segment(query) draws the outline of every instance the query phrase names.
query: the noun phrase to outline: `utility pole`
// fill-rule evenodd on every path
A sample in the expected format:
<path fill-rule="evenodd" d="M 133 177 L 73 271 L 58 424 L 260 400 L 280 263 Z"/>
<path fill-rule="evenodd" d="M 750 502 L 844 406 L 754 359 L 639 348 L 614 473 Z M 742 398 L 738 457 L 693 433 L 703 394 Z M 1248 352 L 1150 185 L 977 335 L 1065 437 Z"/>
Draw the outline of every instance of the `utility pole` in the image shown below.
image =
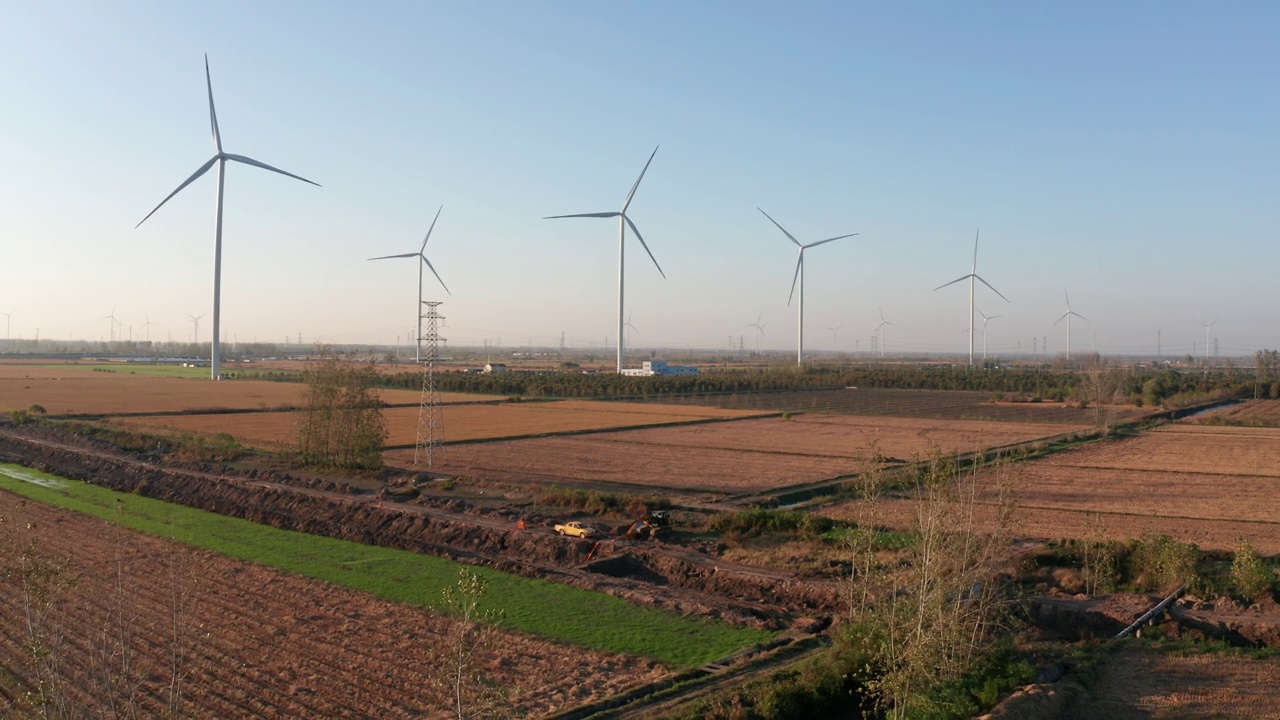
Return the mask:
<path fill-rule="evenodd" d="M 444 430 L 443 417 L 440 411 L 440 398 L 436 382 L 436 365 L 439 358 L 439 344 L 442 339 L 438 333 L 438 323 L 442 318 L 438 312 L 441 301 L 422 301 L 428 308 L 422 318 L 427 321 L 426 334 L 421 339 L 426 341 L 423 359 L 423 376 L 417 437 L 415 448 L 414 463 L 416 467 L 425 456 L 425 465 L 431 469 L 437 456 L 443 459 Z"/>

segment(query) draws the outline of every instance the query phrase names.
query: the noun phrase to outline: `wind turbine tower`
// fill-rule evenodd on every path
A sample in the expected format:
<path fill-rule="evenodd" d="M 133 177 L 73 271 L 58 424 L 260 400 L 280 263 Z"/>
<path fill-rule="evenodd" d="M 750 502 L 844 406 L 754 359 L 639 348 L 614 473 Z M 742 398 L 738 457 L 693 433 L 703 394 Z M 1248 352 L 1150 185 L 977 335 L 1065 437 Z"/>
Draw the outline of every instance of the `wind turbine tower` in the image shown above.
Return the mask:
<path fill-rule="evenodd" d="M 418 292 L 415 304 L 415 313 L 417 317 L 417 325 L 415 363 L 421 364 L 422 358 L 422 339 L 423 335 L 422 326 L 423 314 L 421 310 L 423 287 L 423 265 L 430 269 L 447 293 L 451 296 L 451 293 L 425 255 L 425 248 L 443 207 L 441 205 L 426 234 L 418 252 L 392 255 L 369 258 L 370 261 L 383 259 L 404 258 L 420 258 L 422 262 L 418 264 Z"/>
<path fill-rule="evenodd" d="M 665 275 L 635 225 L 626 213 L 642 180 L 658 149 L 657 145 L 628 194 L 620 211 L 597 212 L 544 217 L 543 219 L 583 218 L 619 218 L 618 329 L 616 370 L 620 375 L 623 367 L 625 322 L 624 317 L 625 253 L 625 242 L 626 228 L 629 226 L 664 279 Z"/>
<path fill-rule="evenodd" d="M 759 355 L 761 350 L 761 337 L 764 333 L 764 328 L 767 324 L 767 321 L 761 322 L 762 316 L 762 312 L 758 317 L 756 322 L 743 327 L 754 328 L 756 332 L 757 346 L 756 354 Z"/>
<path fill-rule="evenodd" d="M 877 325 L 876 330 L 878 341 L 880 356 L 883 358 L 885 354 L 885 333 L 884 328 L 887 326 L 897 326 L 897 324 L 887 321 L 879 305 L 877 305 L 877 310 L 882 321 Z"/>
<path fill-rule="evenodd" d="M 1207 324 L 1201 322 L 1197 322 L 1204 327 L 1206 340 L 1204 345 L 1203 356 L 1204 361 L 1207 365 L 1209 361 L 1209 346 L 1210 328 L 1217 323 L 1218 318 L 1215 318 L 1214 320 Z"/>
<path fill-rule="evenodd" d="M 977 312 L 983 318 L 982 332 L 984 340 L 983 345 L 983 360 L 985 361 L 988 355 L 987 350 L 987 325 L 990 320 L 1001 317 L 1001 315 L 987 316 L 979 309 Z"/>
<path fill-rule="evenodd" d="M 1054 325 L 1056 325 L 1064 319 L 1067 320 L 1066 328 L 1067 332 L 1066 347 L 1066 359 L 1070 361 L 1071 355 L 1071 317 L 1074 316 L 1091 323 L 1091 321 L 1079 314 L 1072 311 L 1069 301 L 1069 296 L 1064 288 L 1064 297 L 1067 309 L 1066 312 L 1055 321 Z"/>
<path fill-rule="evenodd" d="M 970 273 L 954 280 L 937 287 L 935 291 L 967 279 L 969 280 L 969 364 L 972 368 L 974 362 L 974 345 L 975 323 L 974 319 L 975 305 L 975 281 L 980 281 L 1008 303 L 1010 301 L 976 273 L 979 232 L 975 230 L 975 242 L 972 269 Z"/>
<path fill-rule="evenodd" d="M 858 235 L 860 233 L 853 233 L 834 237 L 806 244 L 801 243 L 775 220 L 758 206 L 758 210 L 798 247 L 798 259 L 791 292 L 788 301 L 788 306 L 795 295 L 797 286 L 799 286 L 798 319 L 798 330 L 797 365 L 803 365 L 804 326 L 804 278 L 803 274 L 804 254 L 807 249 L 837 240 Z"/>
<path fill-rule="evenodd" d="M 188 317 L 193 321 L 193 344 L 198 344 L 198 339 L 199 321 L 204 315 L 195 316 L 188 314 Z"/>
<path fill-rule="evenodd" d="M 207 89 L 212 135 L 215 145 L 216 153 L 154 208 L 135 228 L 139 227 L 169 200 L 217 164 L 218 174 L 215 219 L 215 249 L 213 303 L 213 336 L 211 346 L 211 378 L 215 380 L 221 379 L 220 367 L 221 361 L 219 340 L 220 336 L 220 306 L 221 260 L 225 170 L 228 161 L 233 161 L 267 170 L 317 186 L 314 182 L 245 156 L 224 152 L 221 141 L 212 92 L 207 54 L 205 60 Z"/>

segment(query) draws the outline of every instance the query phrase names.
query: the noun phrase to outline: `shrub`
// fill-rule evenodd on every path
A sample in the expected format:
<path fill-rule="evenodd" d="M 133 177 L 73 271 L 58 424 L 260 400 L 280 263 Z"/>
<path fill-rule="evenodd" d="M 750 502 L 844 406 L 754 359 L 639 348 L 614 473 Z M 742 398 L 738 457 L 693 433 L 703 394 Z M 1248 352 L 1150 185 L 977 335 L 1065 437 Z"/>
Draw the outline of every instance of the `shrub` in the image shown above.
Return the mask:
<path fill-rule="evenodd" d="M 1276 575 L 1271 567 L 1261 559 L 1247 539 L 1242 538 L 1237 546 L 1230 571 L 1231 583 L 1239 599 L 1254 601 L 1270 591 Z"/>
<path fill-rule="evenodd" d="M 1135 547 L 1130 557 L 1131 576 L 1138 587 L 1159 592 L 1170 592 L 1180 585 L 1195 586 L 1201 581 L 1198 572 L 1199 550 L 1195 544 L 1181 542 L 1166 534 L 1154 537 L 1146 536 Z"/>

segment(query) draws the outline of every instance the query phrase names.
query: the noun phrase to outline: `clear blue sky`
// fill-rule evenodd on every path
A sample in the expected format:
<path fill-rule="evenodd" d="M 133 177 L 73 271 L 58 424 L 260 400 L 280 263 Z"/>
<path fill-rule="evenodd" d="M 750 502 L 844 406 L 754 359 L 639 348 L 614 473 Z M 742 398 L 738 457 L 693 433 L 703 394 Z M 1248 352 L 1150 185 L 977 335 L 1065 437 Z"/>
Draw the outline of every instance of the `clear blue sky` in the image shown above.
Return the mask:
<path fill-rule="evenodd" d="M 1073 348 L 1113 352 L 1154 352 L 1158 330 L 1166 353 L 1188 353 L 1210 319 L 1224 355 L 1280 346 L 1280 177 L 1280 7 L 1272 3 L 760 3 L 756 2 L 4 3 L 0 45 L 0 310 L 13 309 L 13 336 L 105 338 L 111 309 L 140 339 L 148 316 L 152 339 L 189 339 L 188 314 L 206 314 L 200 333 L 208 339 L 212 290 L 214 174 L 201 178 L 136 231 L 133 225 L 212 154 L 202 64 L 207 51 L 225 148 L 315 180 L 321 189 L 238 164 L 228 167 L 223 285 L 223 330 L 238 339 L 390 343 L 413 327 L 416 274 L 411 260 L 367 262 L 369 256 L 415 251 L 438 205 L 445 207 L 427 252 L 454 294 L 447 298 L 429 278 L 428 297 L 443 299 L 450 344 L 542 344 L 599 345 L 616 334 L 617 221 L 540 219 L 548 214 L 617 210 L 653 146 L 662 144 L 630 212 L 668 276 L 663 281 L 633 239 L 628 244 L 628 302 L 635 346 L 725 347 L 763 312 L 766 348 L 795 348 L 795 308 L 786 305 L 795 259 L 794 247 L 755 210 L 760 205 L 803 241 L 861 232 L 812 251 L 807 262 L 807 348 L 865 350 L 883 307 L 889 351 L 960 352 L 966 345 L 967 285 L 931 290 L 969 271 L 975 228 L 983 231 L 978 271 L 1013 302 L 980 291 L 993 349 L 1029 351 L 1033 336 L 1063 350 L 1063 289 L 1093 325 L 1074 325 Z"/>

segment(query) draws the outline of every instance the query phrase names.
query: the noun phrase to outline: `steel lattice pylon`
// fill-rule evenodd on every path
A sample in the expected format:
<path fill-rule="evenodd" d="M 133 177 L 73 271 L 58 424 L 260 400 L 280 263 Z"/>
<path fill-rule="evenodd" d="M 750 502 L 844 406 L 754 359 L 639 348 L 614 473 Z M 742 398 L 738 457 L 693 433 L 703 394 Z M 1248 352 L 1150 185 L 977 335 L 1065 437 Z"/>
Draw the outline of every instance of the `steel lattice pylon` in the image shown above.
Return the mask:
<path fill-rule="evenodd" d="M 444 429 L 443 417 L 440 407 L 440 399 L 435 380 L 436 364 L 439 358 L 439 344 L 442 339 L 438 332 L 438 322 L 444 318 L 438 312 L 441 301 L 422 301 L 427 308 L 427 312 L 421 316 L 426 322 L 424 333 L 419 342 L 426 341 L 422 356 L 423 368 L 423 378 L 418 427 L 413 465 L 417 466 L 425 455 L 425 464 L 429 469 L 437 458 L 443 459 Z"/>

